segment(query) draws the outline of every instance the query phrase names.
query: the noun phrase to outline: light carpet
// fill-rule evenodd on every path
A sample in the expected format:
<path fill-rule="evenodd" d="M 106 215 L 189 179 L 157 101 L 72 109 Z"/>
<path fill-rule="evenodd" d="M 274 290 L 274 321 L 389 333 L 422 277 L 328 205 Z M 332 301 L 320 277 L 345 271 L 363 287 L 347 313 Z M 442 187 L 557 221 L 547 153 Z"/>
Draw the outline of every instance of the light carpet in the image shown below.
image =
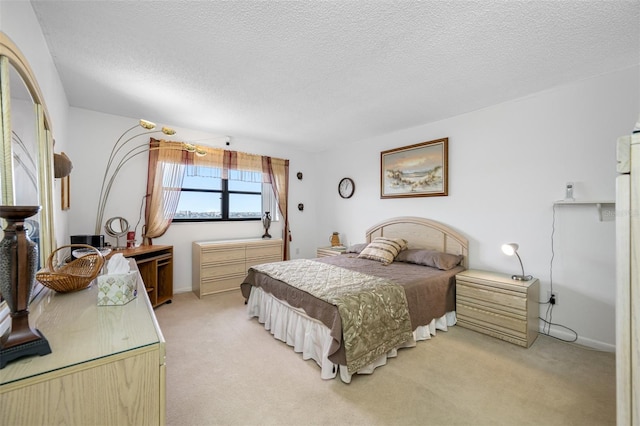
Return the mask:
<path fill-rule="evenodd" d="M 248 319 L 242 295 L 238 291 L 198 298 L 192 293 L 176 294 L 172 303 L 161 306 L 155 311 L 166 341 L 167 363 L 167 425 L 536 425 L 615 425 L 615 355 L 570 344 L 542 335 L 527 349 L 456 326 L 413 348 L 400 350 L 398 356 L 370 375 L 356 375 L 348 385 L 338 379 L 326 381 L 320 378 L 320 370 L 313 360 L 305 361 L 286 344 L 274 339 L 256 319 Z"/>

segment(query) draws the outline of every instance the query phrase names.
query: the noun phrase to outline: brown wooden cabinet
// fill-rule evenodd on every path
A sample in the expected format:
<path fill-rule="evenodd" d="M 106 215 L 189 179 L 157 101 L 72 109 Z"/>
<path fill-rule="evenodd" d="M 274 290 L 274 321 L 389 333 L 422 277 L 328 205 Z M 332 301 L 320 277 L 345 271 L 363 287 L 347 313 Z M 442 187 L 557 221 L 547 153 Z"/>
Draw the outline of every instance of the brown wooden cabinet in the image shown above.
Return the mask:
<path fill-rule="evenodd" d="M 165 303 L 170 303 L 173 295 L 173 246 L 163 245 L 150 245 L 148 246 L 141 246 L 134 248 L 115 251 L 111 253 L 121 253 L 124 257 L 135 259 L 142 278 L 144 282 L 151 303 L 154 308 Z"/>

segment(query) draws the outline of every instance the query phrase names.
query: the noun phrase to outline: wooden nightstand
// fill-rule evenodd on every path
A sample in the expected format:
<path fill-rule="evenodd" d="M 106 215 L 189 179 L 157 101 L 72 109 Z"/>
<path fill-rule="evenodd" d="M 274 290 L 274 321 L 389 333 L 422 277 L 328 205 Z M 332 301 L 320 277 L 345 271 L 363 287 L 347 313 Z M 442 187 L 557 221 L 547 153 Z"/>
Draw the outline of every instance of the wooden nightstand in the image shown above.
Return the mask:
<path fill-rule="evenodd" d="M 321 247 L 317 249 L 316 257 L 336 256 L 345 253 L 345 249 L 339 250 L 332 247 Z"/>
<path fill-rule="evenodd" d="M 539 329 L 539 280 L 535 278 L 528 281 L 518 281 L 511 279 L 510 275 L 477 270 L 467 270 L 456 275 L 456 302 L 457 324 L 461 326 L 528 348 L 537 338 Z"/>

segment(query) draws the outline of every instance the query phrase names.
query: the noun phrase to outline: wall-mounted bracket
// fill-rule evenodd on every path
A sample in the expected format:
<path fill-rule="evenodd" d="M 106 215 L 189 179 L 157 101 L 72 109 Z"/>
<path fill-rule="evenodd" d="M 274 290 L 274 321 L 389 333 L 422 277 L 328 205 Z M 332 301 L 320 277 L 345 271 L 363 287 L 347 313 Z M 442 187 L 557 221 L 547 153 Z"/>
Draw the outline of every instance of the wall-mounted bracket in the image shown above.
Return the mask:
<path fill-rule="evenodd" d="M 598 215 L 599 221 L 603 221 L 603 214 L 602 212 L 605 206 L 615 206 L 615 201 L 603 200 L 560 200 L 554 202 L 554 205 L 562 205 L 566 206 L 571 205 L 592 205 L 596 206 Z"/>

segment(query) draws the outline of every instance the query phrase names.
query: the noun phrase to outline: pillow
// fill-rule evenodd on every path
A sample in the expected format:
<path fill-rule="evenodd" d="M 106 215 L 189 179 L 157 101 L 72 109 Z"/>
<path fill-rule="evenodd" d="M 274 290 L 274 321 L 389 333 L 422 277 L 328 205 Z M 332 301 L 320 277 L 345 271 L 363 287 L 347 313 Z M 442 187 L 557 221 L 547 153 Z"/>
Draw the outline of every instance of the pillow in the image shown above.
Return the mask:
<path fill-rule="evenodd" d="M 367 259 L 378 261 L 386 265 L 392 263 L 398 254 L 400 252 L 407 247 L 407 241 L 403 239 L 397 238 L 377 237 L 363 249 L 357 257 Z"/>
<path fill-rule="evenodd" d="M 410 263 L 437 268 L 441 270 L 449 270 L 459 265 L 465 256 L 445 253 L 432 250 L 422 249 L 408 249 L 399 253 L 394 261 Z"/>
<path fill-rule="evenodd" d="M 346 251 L 348 253 L 357 253 L 357 254 L 361 253 L 364 248 L 369 244 L 365 243 L 358 243 L 360 244 L 355 244 L 348 247 Z"/>

